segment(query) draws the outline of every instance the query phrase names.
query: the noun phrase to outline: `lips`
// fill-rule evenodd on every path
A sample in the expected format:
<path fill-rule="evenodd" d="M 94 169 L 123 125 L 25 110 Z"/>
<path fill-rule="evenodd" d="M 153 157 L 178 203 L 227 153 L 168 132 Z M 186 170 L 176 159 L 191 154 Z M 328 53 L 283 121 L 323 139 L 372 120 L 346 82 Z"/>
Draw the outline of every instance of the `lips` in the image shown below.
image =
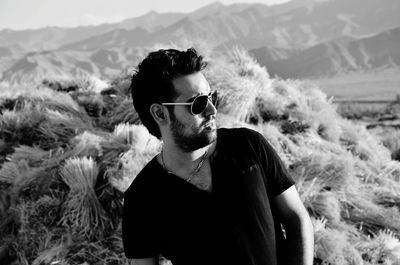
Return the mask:
<path fill-rule="evenodd" d="M 216 127 L 215 120 L 210 120 L 212 121 L 208 121 L 203 124 L 203 127 L 208 128 L 214 128 Z"/>

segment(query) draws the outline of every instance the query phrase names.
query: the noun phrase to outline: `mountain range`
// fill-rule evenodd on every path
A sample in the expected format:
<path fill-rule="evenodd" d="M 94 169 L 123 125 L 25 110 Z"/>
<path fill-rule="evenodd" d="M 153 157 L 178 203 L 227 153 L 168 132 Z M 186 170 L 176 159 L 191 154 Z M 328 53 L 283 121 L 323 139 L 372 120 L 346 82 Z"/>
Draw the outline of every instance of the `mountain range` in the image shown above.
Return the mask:
<path fill-rule="evenodd" d="M 399 67 L 400 63 L 400 0 L 293 0 L 287 3 L 270 6 L 263 4 L 240 4 L 226 5 L 216 2 L 189 13 L 162 13 L 150 12 L 142 16 L 125 20 L 118 23 L 71 28 L 48 27 L 40 29 L 16 31 L 7 29 L 0 31 L 0 80 L 15 83 L 22 82 L 38 76 L 44 76 L 51 74 L 84 72 L 108 78 L 118 74 L 125 68 L 135 66 L 141 55 L 140 49 L 162 43 L 178 42 L 183 38 L 206 41 L 217 49 L 228 49 L 233 46 L 241 46 L 248 50 L 271 74 L 287 78 L 302 78 L 328 76 L 353 71 Z"/>
<path fill-rule="evenodd" d="M 351 72 L 365 70 L 372 70 L 390 68 L 398 68 L 400 65 L 400 27 L 382 32 L 372 36 L 353 40 L 335 40 L 322 43 L 301 51 L 295 52 L 288 58 L 278 59 L 274 55 L 276 51 L 263 47 L 255 49 L 249 51 L 257 59 L 259 63 L 267 68 L 270 74 L 279 76 L 285 78 L 293 78 L 316 77 L 329 76 Z"/>

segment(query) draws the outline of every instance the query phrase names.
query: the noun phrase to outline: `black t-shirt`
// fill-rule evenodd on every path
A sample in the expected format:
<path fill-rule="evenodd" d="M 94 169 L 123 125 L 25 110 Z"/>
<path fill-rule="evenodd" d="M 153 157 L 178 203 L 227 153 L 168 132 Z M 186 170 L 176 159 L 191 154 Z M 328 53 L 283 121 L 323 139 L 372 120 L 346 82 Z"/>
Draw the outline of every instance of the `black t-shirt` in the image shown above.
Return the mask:
<path fill-rule="evenodd" d="M 245 265 L 276 265 L 284 249 L 284 239 L 279 221 L 274 218 L 274 209 L 271 203 L 273 198 L 292 186 L 294 182 L 276 153 L 263 136 L 252 130 L 242 128 L 238 129 L 219 129 L 216 148 L 210 158 L 212 174 L 212 192 L 203 191 L 179 177 L 164 171 L 162 167 L 154 157 L 138 175 L 125 193 L 123 221 L 123 239 L 125 254 L 127 258 L 145 258 L 161 254 L 175 265 L 210 265 L 214 264 Z"/>

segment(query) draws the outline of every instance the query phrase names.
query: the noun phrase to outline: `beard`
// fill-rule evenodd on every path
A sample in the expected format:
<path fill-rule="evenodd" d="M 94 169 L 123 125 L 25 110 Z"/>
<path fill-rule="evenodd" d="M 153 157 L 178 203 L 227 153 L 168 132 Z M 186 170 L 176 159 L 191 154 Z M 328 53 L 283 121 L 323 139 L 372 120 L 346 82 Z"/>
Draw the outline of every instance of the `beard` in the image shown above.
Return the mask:
<path fill-rule="evenodd" d="M 204 147 L 216 141 L 217 136 L 216 134 L 216 130 L 208 130 L 200 129 L 204 126 L 195 127 L 191 127 L 191 133 L 185 133 L 186 126 L 182 123 L 172 114 L 171 117 L 171 123 L 170 128 L 175 142 L 182 150 L 186 152 L 190 152 Z M 202 125 L 211 121 L 208 120 L 204 122 L 203 121 Z"/>

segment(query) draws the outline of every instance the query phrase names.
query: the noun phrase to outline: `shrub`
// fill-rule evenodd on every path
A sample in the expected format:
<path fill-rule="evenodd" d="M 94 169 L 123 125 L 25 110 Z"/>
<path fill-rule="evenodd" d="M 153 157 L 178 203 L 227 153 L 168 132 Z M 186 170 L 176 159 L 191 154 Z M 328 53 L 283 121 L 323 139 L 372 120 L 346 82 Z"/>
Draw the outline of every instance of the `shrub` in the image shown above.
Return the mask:
<path fill-rule="evenodd" d="M 70 228 L 75 235 L 91 238 L 101 231 L 105 230 L 107 225 L 107 218 L 96 196 L 94 189 L 97 180 L 98 170 L 96 163 L 90 158 L 69 158 L 59 172 L 62 179 L 69 188 L 69 191 L 66 200 L 63 204 L 61 223 L 65 226 Z"/>

